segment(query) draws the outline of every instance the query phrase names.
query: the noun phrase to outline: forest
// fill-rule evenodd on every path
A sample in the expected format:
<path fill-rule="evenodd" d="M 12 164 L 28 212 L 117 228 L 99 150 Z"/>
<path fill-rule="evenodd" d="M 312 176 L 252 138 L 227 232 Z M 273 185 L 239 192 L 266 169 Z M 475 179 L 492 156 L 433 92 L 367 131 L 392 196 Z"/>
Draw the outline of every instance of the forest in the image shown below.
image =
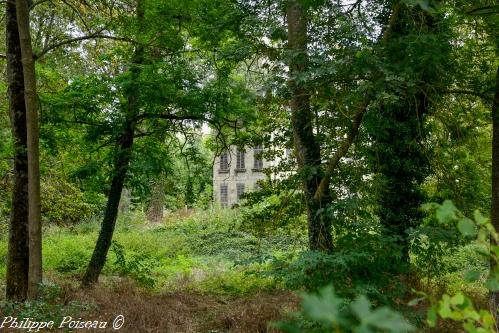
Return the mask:
<path fill-rule="evenodd" d="M 0 332 L 151 332 L 198 333 L 454 332 L 499 333 L 499 5 L 494 0 L 0 0 Z"/>

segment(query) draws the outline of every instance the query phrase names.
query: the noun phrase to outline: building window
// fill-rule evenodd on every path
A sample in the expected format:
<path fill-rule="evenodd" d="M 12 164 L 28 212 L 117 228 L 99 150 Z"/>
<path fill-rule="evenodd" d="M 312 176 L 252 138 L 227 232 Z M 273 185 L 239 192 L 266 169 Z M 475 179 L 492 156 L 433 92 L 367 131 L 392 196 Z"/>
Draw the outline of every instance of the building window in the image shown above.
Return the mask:
<path fill-rule="evenodd" d="M 254 147 L 254 168 L 255 170 L 259 170 L 263 169 L 263 161 L 262 157 L 263 147 L 262 145 L 257 145 L 259 146 Z"/>
<path fill-rule="evenodd" d="M 227 207 L 228 205 L 228 185 L 226 184 L 221 184 L 220 187 L 220 202 L 222 207 Z"/>
<path fill-rule="evenodd" d="M 221 153 L 220 158 L 220 170 L 228 170 L 229 168 L 228 158 L 228 154 L 227 151 L 225 151 Z"/>
<path fill-rule="evenodd" d="M 238 147 L 237 152 L 236 169 L 243 170 L 241 169 L 245 169 L 245 152 L 243 149 L 239 148 Z"/>
<path fill-rule="evenodd" d="M 245 189 L 245 184 L 243 183 L 237 183 L 236 187 L 237 191 L 237 200 L 239 201 L 242 195 L 243 193 L 244 195 Z"/>

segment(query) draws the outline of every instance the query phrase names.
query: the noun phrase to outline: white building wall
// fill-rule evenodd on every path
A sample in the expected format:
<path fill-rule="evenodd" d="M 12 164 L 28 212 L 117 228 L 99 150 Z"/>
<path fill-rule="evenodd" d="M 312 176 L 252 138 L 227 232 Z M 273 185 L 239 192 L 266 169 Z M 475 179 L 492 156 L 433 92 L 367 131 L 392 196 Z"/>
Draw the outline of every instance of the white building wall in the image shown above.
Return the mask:
<path fill-rule="evenodd" d="M 220 156 L 216 156 L 213 168 L 213 194 L 215 204 L 221 204 L 221 185 L 225 183 L 228 187 L 228 199 L 227 206 L 230 207 L 238 202 L 237 193 L 237 184 L 244 184 L 245 192 L 256 190 L 255 187 L 258 180 L 266 179 L 268 177 L 264 174 L 263 169 L 271 166 L 273 163 L 262 158 L 263 162 L 263 168 L 259 169 L 255 169 L 255 150 L 252 148 L 245 148 L 244 158 L 245 160 L 245 169 L 237 169 L 237 147 L 232 145 L 228 151 L 228 169 L 222 171 L 221 167 Z"/>

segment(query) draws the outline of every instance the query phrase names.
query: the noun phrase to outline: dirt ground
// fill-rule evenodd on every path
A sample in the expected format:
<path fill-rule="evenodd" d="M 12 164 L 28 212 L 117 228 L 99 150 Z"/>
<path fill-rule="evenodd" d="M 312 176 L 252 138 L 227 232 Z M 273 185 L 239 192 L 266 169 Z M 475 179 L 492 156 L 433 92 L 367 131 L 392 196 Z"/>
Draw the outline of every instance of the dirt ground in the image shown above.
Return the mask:
<path fill-rule="evenodd" d="M 121 314 L 124 318 L 124 325 L 119 331 L 109 328 L 105 330 L 100 329 L 95 331 L 103 332 L 138 333 L 145 332 L 200 333 L 245 332 L 252 333 L 275 332 L 279 331 L 268 326 L 269 322 L 275 321 L 283 318 L 286 313 L 297 310 L 300 298 L 291 292 L 265 293 L 259 293 L 255 295 L 233 299 L 216 296 L 185 292 L 179 292 L 160 294 L 150 294 L 138 290 L 132 285 L 124 281 L 112 287 L 100 285 L 90 290 L 68 290 L 65 296 L 66 302 L 75 301 L 94 304 L 97 309 L 89 314 L 82 315 L 82 319 L 105 320 L 110 326 L 114 318 Z M 88 332 L 93 330 L 83 329 L 75 332 Z"/>

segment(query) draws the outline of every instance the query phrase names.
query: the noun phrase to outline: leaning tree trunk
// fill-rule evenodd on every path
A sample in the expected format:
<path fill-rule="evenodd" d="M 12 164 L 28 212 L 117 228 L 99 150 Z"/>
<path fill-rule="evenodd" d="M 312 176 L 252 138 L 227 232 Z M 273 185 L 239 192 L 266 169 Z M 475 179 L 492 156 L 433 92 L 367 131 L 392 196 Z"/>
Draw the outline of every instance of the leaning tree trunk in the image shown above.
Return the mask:
<path fill-rule="evenodd" d="M 328 189 L 319 201 L 313 198 L 322 178 L 320 148 L 315 139 L 313 131 L 313 116 L 310 106 L 310 96 L 306 88 L 296 81 L 296 77 L 307 70 L 307 22 L 306 13 L 299 1 L 293 0 L 288 3 L 287 13 L 289 60 L 289 77 L 288 84 L 291 94 L 290 106 L 292 114 L 293 137 L 297 160 L 299 173 L 301 177 L 306 201 L 308 221 L 309 243 L 310 250 L 323 250 L 327 251 L 332 249 L 331 227 L 330 220 L 320 212 L 330 200 Z"/>
<path fill-rule="evenodd" d="M 144 47 L 138 44 L 135 49 L 130 68 L 131 78 L 129 85 L 125 90 L 125 94 L 127 98 L 127 105 L 123 129 L 117 149 L 114 165 L 113 177 L 103 220 L 96 245 L 81 284 L 85 287 L 89 287 L 96 283 L 105 263 L 106 259 L 111 243 L 118 213 L 118 209 L 124 183 L 132 155 L 132 150 L 136 123 L 136 119 L 138 112 L 138 99 L 139 97 L 137 81 L 140 74 L 140 66 L 143 62 L 144 54 Z M 137 18 L 140 26 L 144 18 L 144 10 L 142 0 L 137 0 Z"/>
<path fill-rule="evenodd" d="M 24 78 L 24 90 L 26 110 L 27 128 L 28 168 L 28 208 L 29 242 L 29 265 L 28 288 L 28 298 L 37 298 L 39 285 L 42 281 L 42 262 L 41 239 L 41 215 L 40 192 L 39 149 L 39 134 L 37 104 L 36 81 L 34 60 L 31 41 L 30 31 L 28 2 L 25 0 L 16 0 L 16 11 L 17 17 Z"/>
<path fill-rule="evenodd" d="M 95 248 L 83 279 L 83 286 L 90 286 L 96 283 L 105 263 L 108 251 L 110 247 L 115 227 L 118 212 L 118 208 L 123 187 L 132 153 L 134 130 L 135 124 L 133 120 L 128 119 L 125 125 L 125 129 L 121 137 L 121 142 L 117 149 L 116 157 L 114 165 L 114 170 L 111 187 L 108 197 L 105 213 Z M 135 107 L 136 98 L 128 98 L 128 108 Z"/>
<path fill-rule="evenodd" d="M 12 204 L 10 220 L 6 274 L 6 298 L 15 301 L 23 301 L 27 298 L 28 280 L 29 250 L 28 239 L 28 174 L 26 112 L 25 106 L 23 66 L 21 60 L 22 55 L 20 45 L 15 3 L 9 0 L 6 4 L 6 14 L 5 18 L 6 24 L 7 68 L 7 74 L 9 109 L 13 139 L 14 155 L 14 181 L 12 193 Z"/>
<path fill-rule="evenodd" d="M 491 221 L 496 231 L 499 231 L 499 66 L 496 75 L 496 82 L 494 99 L 492 109 L 492 136 L 493 134 L 492 143 L 492 191 L 491 214 Z M 498 320 L 497 310 L 499 307 L 499 292 L 495 291 L 490 293 L 490 307 L 492 312 Z M 497 262 L 491 259 L 490 264 L 490 272 L 498 271 Z M 494 243 L 494 240 L 490 241 Z M 494 245 L 499 245 L 492 243 Z"/>

